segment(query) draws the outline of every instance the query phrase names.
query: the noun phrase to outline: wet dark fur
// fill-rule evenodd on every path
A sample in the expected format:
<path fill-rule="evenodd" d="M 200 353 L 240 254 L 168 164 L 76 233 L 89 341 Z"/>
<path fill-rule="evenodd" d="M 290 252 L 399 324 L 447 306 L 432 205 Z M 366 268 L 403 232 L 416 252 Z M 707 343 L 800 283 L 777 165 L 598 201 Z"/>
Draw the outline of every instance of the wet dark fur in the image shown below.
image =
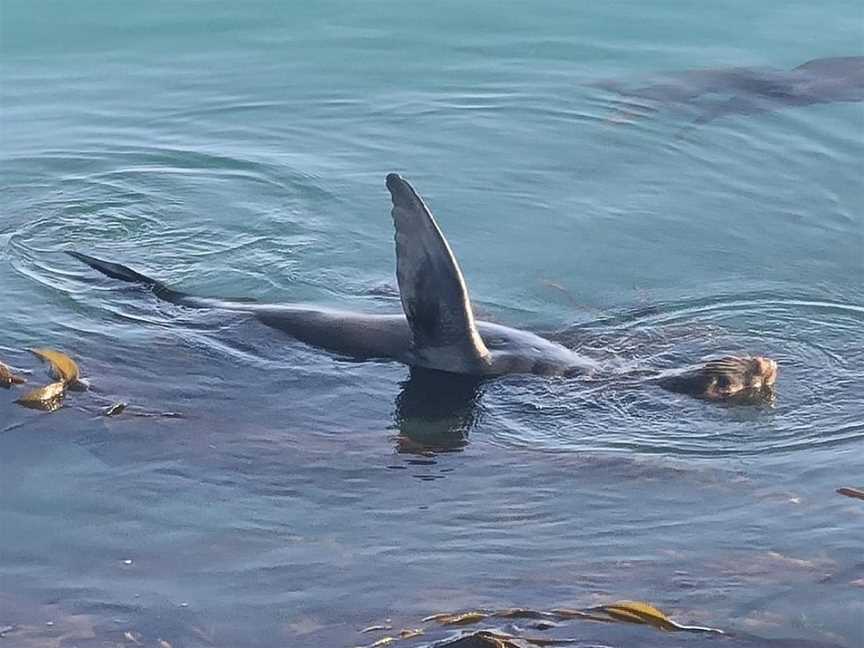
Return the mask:
<path fill-rule="evenodd" d="M 171 289 L 160 282 L 119 264 L 106 262 L 77 252 L 68 252 L 72 256 L 110 277 L 147 286 L 161 299 L 192 308 L 212 308 L 248 312 L 264 324 L 280 330 L 305 343 L 348 357 L 358 359 L 392 359 L 411 364 L 411 331 L 407 319 L 401 315 L 377 315 L 325 310 L 302 306 L 271 306 L 223 301 L 196 297 Z M 644 378 L 653 381 L 666 390 L 708 400 L 737 400 L 741 402 L 772 399 L 777 364 L 763 358 L 728 357 L 710 361 L 701 366 L 671 373 L 640 372 Z M 567 364 L 570 351 L 534 334 L 491 323 L 479 321 L 477 327 L 485 345 L 493 352 L 507 353 L 509 348 L 541 343 L 550 346 L 550 353 L 561 353 L 560 361 L 512 355 L 511 372 L 551 376 L 576 374 L 601 368 Z"/>
<path fill-rule="evenodd" d="M 669 391 L 686 394 L 709 400 L 725 400 L 735 398 L 763 399 L 770 400 L 773 396 L 774 384 L 776 380 L 777 368 L 775 361 L 759 357 L 727 357 L 716 360 L 712 360 L 697 368 L 677 374 L 662 376 L 657 379 L 658 384 Z"/>

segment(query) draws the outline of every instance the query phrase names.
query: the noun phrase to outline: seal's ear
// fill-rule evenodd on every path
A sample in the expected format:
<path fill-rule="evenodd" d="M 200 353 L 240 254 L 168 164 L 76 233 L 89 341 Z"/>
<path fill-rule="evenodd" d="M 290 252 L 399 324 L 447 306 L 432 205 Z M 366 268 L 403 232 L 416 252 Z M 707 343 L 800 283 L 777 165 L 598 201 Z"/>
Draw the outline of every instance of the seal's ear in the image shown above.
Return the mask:
<path fill-rule="evenodd" d="M 411 327 L 413 350 L 424 366 L 449 371 L 464 373 L 476 373 L 479 366 L 489 363 L 489 353 L 477 330 L 465 281 L 454 255 L 430 211 L 410 184 L 398 175 L 390 173 L 385 180 L 393 202 L 392 214 L 396 232 L 397 277 L 403 309 Z"/>

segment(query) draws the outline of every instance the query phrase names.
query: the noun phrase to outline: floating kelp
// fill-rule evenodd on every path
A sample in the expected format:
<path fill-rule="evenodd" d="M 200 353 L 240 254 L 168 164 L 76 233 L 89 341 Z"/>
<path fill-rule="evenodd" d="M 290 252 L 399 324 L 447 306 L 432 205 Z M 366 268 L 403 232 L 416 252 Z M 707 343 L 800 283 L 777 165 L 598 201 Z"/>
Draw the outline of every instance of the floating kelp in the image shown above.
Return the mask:
<path fill-rule="evenodd" d="M 382 648 L 393 644 L 398 640 L 396 637 L 388 636 L 380 639 L 369 645 L 363 648 Z"/>
<path fill-rule="evenodd" d="M 609 605 L 601 606 L 589 610 L 607 615 L 617 621 L 640 624 L 646 624 L 662 630 L 671 631 L 682 630 L 689 627 L 681 626 L 673 622 L 662 612 L 650 604 L 636 601 L 622 601 Z"/>
<path fill-rule="evenodd" d="M 46 386 L 32 390 L 16 401 L 20 406 L 52 412 L 61 408 L 67 389 L 83 389 L 87 386 L 81 381 L 79 368 L 73 359 L 64 353 L 55 350 L 44 348 L 30 349 L 30 351 L 40 359 L 50 364 L 52 372 L 57 381 Z"/>
<path fill-rule="evenodd" d="M 576 640 L 560 640 L 535 637 L 521 637 L 492 630 L 481 630 L 433 644 L 437 648 L 529 648 L 537 646 L 551 646 L 573 644 Z"/>
<path fill-rule="evenodd" d="M 42 410 L 50 412 L 55 411 L 61 407 L 66 391 L 66 383 L 60 381 L 32 390 L 17 400 L 16 403 L 28 408 Z"/>
<path fill-rule="evenodd" d="M 548 619 L 560 621 L 578 619 L 607 622 L 624 622 L 648 625 L 667 631 L 706 632 L 723 632 L 716 629 L 697 626 L 682 625 L 673 621 L 659 609 L 647 603 L 638 601 L 619 601 L 611 604 L 584 609 L 571 609 L 559 608 L 548 611 L 540 611 L 523 608 L 514 608 L 497 611 L 472 611 L 461 613 L 442 613 L 429 616 L 423 619 L 424 622 L 435 622 L 441 625 L 471 625 L 489 618 L 520 619 Z"/>
<path fill-rule="evenodd" d="M 420 628 L 407 628 L 400 631 L 396 636 L 390 635 L 382 637 L 374 642 L 363 646 L 359 646 L 356 648 L 382 648 L 396 643 L 396 641 L 413 639 L 424 635 L 425 631 Z M 364 633 L 377 631 L 392 630 L 392 625 L 374 625 L 363 629 L 359 632 Z"/>
<path fill-rule="evenodd" d="M 52 372 L 57 379 L 63 382 L 71 388 L 75 388 L 82 389 L 87 387 L 81 380 L 79 367 L 72 358 L 62 352 L 46 348 L 29 349 L 35 355 L 42 360 L 50 364 Z"/>
<path fill-rule="evenodd" d="M 511 608 L 494 612 L 493 615 L 498 618 L 513 619 L 532 619 L 536 620 L 549 618 L 553 616 L 552 613 L 533 610 L 525 608 Z"/>
<path fill-rule="evenodd" d="M 15 375 L 8 366 L 0 362 L 0 388 L 8 388 L 14 385 L 23 384 L 27 382 L 25 378 Z"/>
<path fill-rule="evenodd" d="M 836 490 L 837 493 L 848 497 L 860 499 L 864 500 L 864 490 L 848 487 L 841 487 Z"/>
<path fill-rule="evenodd" d="M 612 620 L 638 624 L 647 624 L 662 630 L 672 631 L 677 629 L 676 625 L 661 611 L 647 603 L 630 601 L 622 601 L 609 605 L 605 605 L 590 609 L 589 612 L 608 615 Z"/>
<path fill-rule="evenodd" d="M 64 352 L 48 348 L 34 348 L 28 350 L 41 360 L 49 364 L 52 375 L 56 378 L 56 382 L 31 391 L 16 401 L 20 405 L 34 409 L 52 412 L 61 407 L 67 390 L 82 391 L 88 388 L 86 381 L 81 377 L 80 370 L 76 362 Z M 151 418 L 181 418 L 181 414 L 174 412 L 161 412 L 129 407 L 128 403 L 120 401 L 116 402 L 92 393 L 91 398 L 102 403 L 103 407 L 95 412 L 101 417 L 115 417 L 125 413 L 129 416 Z M 5 365 L 0 362 L 0 387 L 5 387 L 26 382 L 23 378 L 17 376 Z M 87 412 L 94 411 L 87 407 L 80 407 Z"/>
<path fill-rule="evenodd" d="M 672 620 L 662 611 L 647 602 L 622 600 L 610 604 L 581 609 L 556 608 L 548 611 L 525 608 L 510 608 L 499 610 L 472 610 L 463 612 L 439 613 L 424 617 L 423 622 L 446 627 L 467 626 L 496 619 L 516 620 L 523 619 L 535 621 L 532 625 L 535 630 L 561 627 L 563 622 L 578 620 L 609 623 L 627 623 L 647 625 L 664 631 L 725 634 L 722 630 L 708 627 L 683 625 Z M 520 634 L 507 634 L 495 628 L 485 628 L 472 631 L 434 643 L 435 648 L 523 648 L 534 646 L 568 645 L 576 641 L 571 639 L 524 636 L 518 626 L 508 626 L 508 632 L 514 631 Z M 403 630 L 398 636 L 385 636 L 364 648 L 377 648 L 390 645 L 400 640 L 408 640 L 424 634 L 422 628 L 414 631 Z M 390 626 L 380 625 L 367 628 L 363 631 L 389 630 Z"/>
<path fill-rule="evenodd" d="M 424 618 L 422 622 L 436 622 L 442 625 L 454 626 L 461 625 L 468 625 L 476 623 L 489 617 L 493 613 L 489 613 L 478 611 L 469 611 L 471 612 L 457 613 L 453 614 L 447 613 L 442 613 L 429 616 Z"/>
<path fill-rule="evenodd" d="M 125 411 L 128 406 L 128 404 L 124 402 L 118 402 L 103 410 L 102 415 L 108 417 L 118 416 Z"/>

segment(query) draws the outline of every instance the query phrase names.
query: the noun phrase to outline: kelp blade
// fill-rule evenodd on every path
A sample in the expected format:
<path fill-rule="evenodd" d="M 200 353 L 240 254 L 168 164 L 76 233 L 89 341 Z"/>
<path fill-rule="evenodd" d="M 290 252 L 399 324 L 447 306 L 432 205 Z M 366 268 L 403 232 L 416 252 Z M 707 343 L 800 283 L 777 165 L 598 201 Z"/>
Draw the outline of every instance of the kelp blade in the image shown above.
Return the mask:
<path fill-rule="evenodd" d="M 647 624 L 663 630 L 678 630 L 678 625 L 672 621 L 661 611 L 655 607 L 647 603 L 639 601 L 619 601 L 609 605 L 602 606 L 602 610 L 610 616 L 616 619 L 629 622 Z"/>
<path fill-rule="evenodd" d="M 50 364 L 57 378 L 68 385 L 74 384 L 79 382 L 80 373 L 77 365 L 74 360 L 66 354 L 56 350 L 45 348 L 30 349 L 30 351 L 42 360 Z"/>
<path fill-rule="evenodd" d="M 61 407 L 66 391 L 66 383 L 61 381 L 32 390 L 17 400 L 16 403 L 29 408 L 42 410 L 51 412 L 55 411 Z"/>

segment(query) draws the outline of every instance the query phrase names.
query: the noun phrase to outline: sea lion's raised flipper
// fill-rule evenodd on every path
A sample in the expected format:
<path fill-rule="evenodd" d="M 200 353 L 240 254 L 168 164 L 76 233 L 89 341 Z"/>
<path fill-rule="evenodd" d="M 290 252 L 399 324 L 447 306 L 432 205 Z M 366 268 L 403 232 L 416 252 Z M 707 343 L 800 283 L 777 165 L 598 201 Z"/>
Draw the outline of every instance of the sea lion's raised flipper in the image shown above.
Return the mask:
<path fill-rule="evenodd" d="M 66 251 L 67 254 L 109 277 L 127 282 L 138 283 L 151 287 L 163 286 L 160 282 L 137 272 L 126 266 L 119 264 L 103 260 L 75 251 Z"/>
<path fill-rule="evenodd" d="M 149 287 L 158 298 L 169 302 L 194 308 L 207 308 L 220 306 L 216 300 L 195 297 L 169 288 L 161 282 L 138 272 L 124 265 L 99 259 L 76 251 L 67 251 L 67 254 L 109 277 L 127 282 L 140 284 Z"/>
<path fill-rule="evenodd" d="M 422 366 L 460 373 L 482 373 L 489 360 L 489 353 L 477 330 L 467 289 L 459 266 L 447 242 L 428 208 L 408 182 L 392 172 L 386 179 L 386 185 L 391 194 L 393 205 L 392 214 L 396 232 L 397 277 L 402 305 L 412 332 L 412 350 Z"/>

